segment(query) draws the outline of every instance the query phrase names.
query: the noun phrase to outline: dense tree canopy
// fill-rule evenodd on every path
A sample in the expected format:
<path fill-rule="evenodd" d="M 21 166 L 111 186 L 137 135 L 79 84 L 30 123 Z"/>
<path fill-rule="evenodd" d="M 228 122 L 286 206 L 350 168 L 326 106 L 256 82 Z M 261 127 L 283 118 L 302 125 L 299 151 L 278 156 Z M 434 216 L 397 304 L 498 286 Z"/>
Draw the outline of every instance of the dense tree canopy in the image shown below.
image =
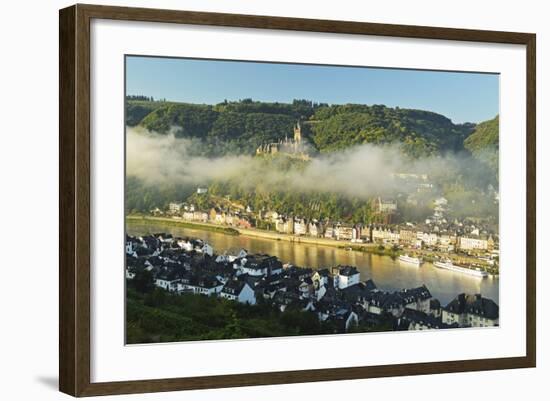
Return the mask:
<path fill-rule="evenodd" d="M 189 294 L 173 295 L 159 288 L 149 289 L 145 292 L 137 289 L 132 281 L 128 281 L 126 302 L 127 340 L 128 344 L 190 340 L 201 340 L 268 337 L 323 334 L 330 334 L 342 331 L 335 324 L 328 322 L 320 322 L 315 313 L 303 311 L 299 305 L 288 307 L 283 314 L 277 307 L 261 301 L 256 305 L 248 305 L 220 298 Z M 377 331 L 378 327 L 363 328 L 363 331 Z"/>
<path fill-rule="evenodd" d="M 432 112 L 417 110 L 394 108 L 390 108 L 380 105 L 369 106 L 349 104 L 323 107 L 317 110 L 312 119 L 316 122 L 312 125 L 313 141 L 321 151 L 330 151 L 364 143 L 382 144 L 393 143 L 401 144 L 405 153 L 415 157 L 430 155 L 446 151 L 461 151 L 464 138 L 472 132 L 474 124 L 453 124 L 448 118 Z"/>
<path fill-rule="evenodd" d="M 326 152 L 364 143 L 382 144 L 395 143 L 401 144 L 405 153 L 415 157 L 435 154 L 439 152 L 462 150 L 464 139 L 474 131 L 475 124 L 455 124 L 444 116 L 428 111 L 394 108 L 378 105 L 369 106 L 356 104 L 336 105 L 319 104 L 306 100 L 295 100 L 291 103 L 255 102 L 248 98 L 237 102 L 225 102 L 215 105 L 204 105 L 162 102 L 128 99 L 126 123 L 130 126 L 140 125 L 150 130 L 163 134 L 171 132 L 178 137 L 200 138 L 211 145 L 223 144 L 223 146 L 205 146 L 206 154 L 242 153 L 251 152 L 262 143 L 280 140 L 292 134 L 292 128 L 298 119 L 302 121 L 303 136 L 309 139 L 313 147 L 320 152 Z"/>

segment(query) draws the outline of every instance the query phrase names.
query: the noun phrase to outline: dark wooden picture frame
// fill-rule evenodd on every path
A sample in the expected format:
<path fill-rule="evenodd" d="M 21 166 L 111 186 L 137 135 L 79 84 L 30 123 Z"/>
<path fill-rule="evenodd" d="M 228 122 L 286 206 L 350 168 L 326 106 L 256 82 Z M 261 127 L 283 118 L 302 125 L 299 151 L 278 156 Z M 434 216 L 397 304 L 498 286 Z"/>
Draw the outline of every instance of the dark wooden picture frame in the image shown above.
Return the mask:
<path fill-rule="evenodd" d="M 274 384 L 472 371 L 534 367 L 536 363 L 536 269 L 535 264 L 536 230 L 536 147 L 535 60 L 536 34 L 411 26 L 244 15 L 86 5 L 79 4 L 60 10 L 59 23 L 60 68 L 59 73 L 60 96 L 59 109 L 60 136 L 59 195 L 59 253 L 60 257 L 59 328 L 59 387 L 62 392 L 75 396 L 86 396 Z M 333 33 L 512 44 L 526 45 L 527 97 L 527 160 L 526 295 L 526 356 L 516 357 L 357 367 L 274 372 L 201 377 L 92 383 L 90 379 L 90 209 L 90 23 L 93 18 L 117 20 L 156 22 Z"/>

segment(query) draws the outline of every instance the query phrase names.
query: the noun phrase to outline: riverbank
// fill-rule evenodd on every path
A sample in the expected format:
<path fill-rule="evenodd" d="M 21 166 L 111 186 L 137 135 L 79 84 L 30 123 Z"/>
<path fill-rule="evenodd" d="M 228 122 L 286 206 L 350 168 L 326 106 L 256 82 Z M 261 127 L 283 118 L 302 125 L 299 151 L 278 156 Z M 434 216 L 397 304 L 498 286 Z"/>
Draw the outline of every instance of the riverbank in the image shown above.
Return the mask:
<path fill-rule="evenodd" d="M 134 236 L 156 233 L 170 233 L 176 237 L 189 238 L 199 238 L 207 242 L 219 253 L 226 251 L 237 251 L 244 248 L 251 254 L 267 254 L 275 256 L 280 260 L 295 266 L 308 267 L 315 269 L 328 268 L 339 265 L 356 266 L 361 273 L 362 280 L 373 279 L 381 289 L 390 291 L 427 285 L 434 296 L 444 303 L 448 303 L 459 293 L 481 293 L 496 301 L 499 299 L 498 286 L 498 279 L 481 280 L 471 276 L 437 268 L 427 261 L 419 268 L 405 263 L 401 263 L 395 258 L 376 254 L 376 248 L 371 252 L 364 252 L 338 242 L 334 245 L 329 246 L 290 241 L 285 239 L 275 241 L 272 234 L 267 238 L 245 235 L 226 235 L 215 230 L 204 230 L 195 226 L 187 228 L 179 224 L 167 225 L 164 221 L 147 220 L 140 224 L 140 219 L 133 219 L 134 224 L 127 224 L 127 234 Z"/>
<path fill-rule="evenodd" d="M 141 215 L 130 215 L 126 217 L 128 222 L 134 222 L 138 224 L 165 224 L 169 226 L 197 229 L 225 234 L 229 235 L 263 239 L 275 241 L 283 241 L 298 244 L 303 244 L 332 247 L 340 249 L 396 258 L 401 254 L 412 253 L 421 256 L 425 262 L 433 262 L 437 260 L 445 259 L 449 258 L 454 263 L 465 265 L 475 264 L 493 275 L 498 275 L 498 268 L 481 263 L 479 259 L 465 255 L 451 254 L 439 251 L 430 250 L 408 249 L 397 249 L 393 247 L 370 243 L 361 243 L 324 238 L 294 235 L 281 233 L 253 228 L 239 228 L 223 226 L 210 223 L 197 222 L 193 222 L 165 217 L 157 217 Z"/>
<path fill-rule="evenodd" d="M 126 218 L 126 222 L 132 224 L 132 223 L 141 224 L 152 224 L 152 225 L 160 223 L 172 226 L 195 229 L 198 229 L 237 236 L 240 234 L 238 230 L 230 227 L 224 227 L 207 223 L 203 223 L 191 222 L 169 218 L 158 217 L 137 215 L 128 215 Z"/>
<path fill-rule="evenodd" d="M 136 215 L 128 215 L 126 218 L 127 222 L 142 224 L 156 224 L 160 223 L 172 226 L 199 229 L 231 235 L 240 235 L 248 237 L 258 238 L 277 241 L 284 241 L 293 243 L 335 247 L 341 249 L 370 253 L 382 256 L 398 257 L 400 253 L 390 248 L 384 247 L 377 244 L 356 243 L 349 241 L 341 241 L 333 239 L 313 237 L 299 236 L 258 229 L 253 229 L 226 227 L 210 223 L 206 223 L 192 222 L 170 218 Z"/>

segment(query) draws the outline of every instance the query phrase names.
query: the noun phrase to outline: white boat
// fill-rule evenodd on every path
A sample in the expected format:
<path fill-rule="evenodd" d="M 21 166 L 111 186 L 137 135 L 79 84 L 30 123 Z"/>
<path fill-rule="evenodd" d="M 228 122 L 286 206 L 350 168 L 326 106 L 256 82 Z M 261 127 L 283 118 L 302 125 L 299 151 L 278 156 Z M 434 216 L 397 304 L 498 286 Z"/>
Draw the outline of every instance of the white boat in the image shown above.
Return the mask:
<path fill-rule="evenodd" d="M 409 264 L 415 265 L 416 266 L 420 266 L 423 262 L 421 258 L 417 257 L 413 257 L 408 255 L 409 254 L 403 254 L 405 255 L 401 255 L 398 257 L 399 261 Z"/>
<path fill-rule="evenodd" d="M 453 271 L 473 276 L 483 278 L 487 277 L 488 273 L 477 268 L 475 269 L 459 266 L 454 264 L 449 260 L 443 262 L 437 261 L 433 263 L 436 267 Z"/>

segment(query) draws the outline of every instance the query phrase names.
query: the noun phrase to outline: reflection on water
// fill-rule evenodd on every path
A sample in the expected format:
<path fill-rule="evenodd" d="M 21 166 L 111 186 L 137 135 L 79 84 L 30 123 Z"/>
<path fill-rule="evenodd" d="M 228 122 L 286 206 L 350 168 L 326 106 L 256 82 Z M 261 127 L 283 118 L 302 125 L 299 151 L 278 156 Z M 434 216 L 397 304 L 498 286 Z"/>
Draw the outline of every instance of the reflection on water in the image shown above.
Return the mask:
<path fill-rule="evenodd" d="M 444 306 L 459 293 L 478 293 L 499 303 L 499 279 L 490 277 L 482 279 L 436 268 L 430 263 L 426 263 L 419 267 L 403 263 L 386 256 L 379 256 L 366 253 L 310 244 L 298 244 L 285 241 L 278 241 L 240 236 L 232 236 L 219 233 L 160 224 L 141 224 L 133 222 L 126 227 L 129 235 L 139 235 L 162 232 L 169 232 L 175 236 L 200 238 L 212 245 L 217 253 L 223 253 L 224 250 L 244 248 L 251 253 L 264 253 L 276 256 L 284 263 L 291 263 L 297 266 L 317 268 L 334 266 L 339 264 L 356 266 L 361 273 L 362 280 L 372 279 L 379 288 L 386 290 L 398 290 L 404 288 L 410 288 L 424 284 L 428 287 L 433 296 L 441 301 Z"/>

